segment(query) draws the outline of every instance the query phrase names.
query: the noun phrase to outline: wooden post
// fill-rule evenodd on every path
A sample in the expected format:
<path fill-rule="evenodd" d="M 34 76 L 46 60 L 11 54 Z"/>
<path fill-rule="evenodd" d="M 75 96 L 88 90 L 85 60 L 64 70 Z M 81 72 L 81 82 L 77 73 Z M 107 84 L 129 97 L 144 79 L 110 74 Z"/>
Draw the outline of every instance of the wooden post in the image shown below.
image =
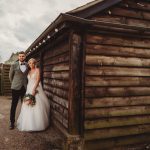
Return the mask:
<path fill-rule="evenodd" d="M 2 95 L 2 64 L 0 64 L 0 95 Z"/>
<path fill-rule="evenodd" d="M 11 85 L 9 79 L 9 75 L 10 65 L 8 64 L 3 64 L 3 66 L 2 71 L 3 69 L 2 74 L 2 79 L 3 77 L 2 81 L 2 85 L 3 91 L 2 90 L 4 96 L 5 95 L 11 95 Z"/>
<path fill-rule="evenodd" d="M 72 31 L 70 37 L 70 69 L 69 94 L 69 129 L 69 133 L 73 135 L 80 135 L 81 131 L 81 120 L 80 122 L 81 116 L 81 98 L 82 80 L 82 39 L 79 33 L 74 31 Z"/>
<path fill-rule="evenodd" d="M 43 51 L 41 51 L 40 56 L 40 67 L 39 65 L 40 69 L 40 73 L 41 83 L 43 86 Z"/>
<path fill-rule="evenodd" d="M 3 91 L 4 85 L 4 65 L 2 63 L 1 70 L 1 94 L 4 95 L 4 89 Z"/>

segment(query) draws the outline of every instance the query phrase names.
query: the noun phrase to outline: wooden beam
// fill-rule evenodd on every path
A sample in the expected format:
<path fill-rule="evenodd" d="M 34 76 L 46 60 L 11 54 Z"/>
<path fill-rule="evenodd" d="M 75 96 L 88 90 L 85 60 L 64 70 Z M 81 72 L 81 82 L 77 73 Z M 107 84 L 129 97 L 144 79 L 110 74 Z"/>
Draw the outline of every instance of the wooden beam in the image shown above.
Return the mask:
<path fill-rule="evenodd" d="M 149 82 L 150 78 L 149 77 L 143 78 L 145 77 L 105 77 L 101 76 L 103 77 L 95 76 L 97 77 L 93 76 L 88 76 L 87 78 L 86 76 L 85 82 L 85 86 L 90 87 L 108 87 L 106 86 L 111 87 L 129 87 L 133 86 L 131 87 L 136 86 L 134 87 L 138 86 L 141 87 L 145 86 L 146 87 L 150 87 L 150 80 Z"/>
<path fill-rule="evenodd" d="M 124 57 L 109 56 L 95 55 L 97 56 L 93 55 L 87 55 L 86 58 L 86 64 L 89 65 L 96 65 L 111 66 L 121 66 L 136 67 L 149 67 L 150 63 L 150 60 L 148 59 L 140 58 L 132 57 L 134 58 Z"/>
<path fill-rule="evenodd" d="M 85 141 L 85 150 L 101 150 L 99 149 L 103 150 L 105 149 L 110 150 L 114 150 L 118 149 L 116 150 L 129 149 L 127 150 L 132 149 L 139 149 L 139 148 L 139 145 L 140 144 L 144 145 L 143 146 L 143 148 L 140 148 L 141 149 L 145 149 L 146 145 L 144 144 L 150 145 L 148 144 L 150 141 L 150 134 L 139 134 L 141 135 L 136 135 L 130 136 L 132 135 L 126 136 L 113 138 L 105 139 L 95 140 L 89 141 Z M 132 147 L 131 145 L 135 145 Z M 119 149 L 116 147 L 120 147 Z M 131 148 L 129 148 L 130 146 L 131 146 Z M 138 148 L 135 148 L 136 147 Z"/>
<path fill-rule="evenodd" d="M 131 97 L 112 97 L 96 98 L 86 98 L 85 101 L 85 108 L 103 108 L 124 106 L 137 106 L 150 105 L 150 96 L 133 96 Z"/>
<path fill-rule="evenodd" d="M 40 56 L 40 64 L 39 69 L 40 67 L 40 78 L 42 86 L 43 84 L 43 51 L 41 51 Z"/>
<path fill-rule="evenodd" d="M 99 55 L 112 56 L 129 57 L 144 58 L 150 58 L 150 50 L 149 48 L 145 49 L 141 48 L 129 47 L 116 46 L 108 45 L 89 44 L 87 44 L 86 47 L 86 53 L 89 55 Z"/>
<path fill-rule="evenodd" d="M 148 87 L 87 87 L 85 90 L 85 94 L 87 98 L 88 98 L 92 97 L 90 98 L 106 97 L 120 97 L 125 96 L 123 97 L 132 96 L 150 96 L 150 88 Z"/>
<path fill-rule="evenodd" d="M 150 123 L 150 115 L 145 115 L 141 116 L 137 115 L 139 116 L 132 116 L 118 117 L 102 118 L 94 120 L 89 120 L 85 121 L 84 126 L 86 130 L 93 129 L 107 128 L 114 127 L 121 127 L 133 125 L 148 124 Z"/>
<path fill-rule="evenodd" d="M 81 72 L 82 74 L 82 50 L 81 52 L 82 39 L 80 35 L 81 34 L 75 31 L 72 31 L 70 37 L 70 69 L 69 92 L 69 133 L 72 134 L 80 134 L 80 114 L 81 96 L 81 86 L 82 80 L 81 82 L 82 77 Z"/>
<path fill-rule="evenodd" d="M 120 36 L 112 36 L 97 34 L 93 33 L 95 34 L 87 34 L 87 40 L 86 38 L 87 43 L 96 44 L 110 45 L 126 47 L 130 47 L 143 48 L 150 49 L 150 45 L 149 41 L 150 41 L 149 39 L 142 39 L 138 38 L 126 37 L 123 36 L 123 38 L 120 34 Z"/>
<path fill-rule="evenodd" d="M 108 67 L 99 65 L 100 66 L 86 66 L 85 73 L 86 71 L 86 75 L 101 76 L 128 76 L 141 77 L 139 76 L 144 77 L 150 77 L 150 70 L 149 68 L 145 68 L 129 67 L 111 67 L 113 66 Z"/>
<path fill-rule="evenodd" d="M 143 115 L 150 115 L 150 106 L 148 105 L 146 106 L 132 106 L 122 107 L 102 108 L 86 109 L 85 112 L 85 117 L 87 120 L 98 119 L 104 117 L 108 118 L 111 117 L 128 116 Z"/>
<path fill-rule="evenodd" d="M 96 130 L 90 130 L 85 133 L 85 140 L 91 140 L 102 139 L 116 137 L 123 136 L 134 135 L 146 133 L 150 133 L 150 124 L 145 124 L 147 125 L 139 125 L 131 126 L 123 127 L 111 128 L 107 128 Z"/>

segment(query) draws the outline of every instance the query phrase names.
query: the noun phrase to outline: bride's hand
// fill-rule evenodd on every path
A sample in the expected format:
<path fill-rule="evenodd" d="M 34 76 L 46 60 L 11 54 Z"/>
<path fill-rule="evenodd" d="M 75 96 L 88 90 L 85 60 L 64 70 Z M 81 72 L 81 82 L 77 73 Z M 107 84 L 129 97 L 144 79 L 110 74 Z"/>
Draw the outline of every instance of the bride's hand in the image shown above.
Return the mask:
<path fill-rule="evenodd" d="M 33 96 L 35 96 L 36 92 L 36 90 L 33 90 L 32 93 Z"/>

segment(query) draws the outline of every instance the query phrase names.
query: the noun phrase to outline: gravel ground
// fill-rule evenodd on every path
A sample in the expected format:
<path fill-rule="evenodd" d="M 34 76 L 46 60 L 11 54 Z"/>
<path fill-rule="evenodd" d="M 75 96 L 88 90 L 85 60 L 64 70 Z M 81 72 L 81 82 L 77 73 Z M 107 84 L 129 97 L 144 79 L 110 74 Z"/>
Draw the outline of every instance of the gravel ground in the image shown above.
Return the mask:
<path fill-rule="evenodd" d="M 0 150 L 41 150 L 58 150 L 62 149 L 62 138 L 59 133 L 55 129 L 51 127 L 45 131 L 41 132 L 23 132 L 17 131 L 19 130 L 15 128 L 14 130 L 9 130 L 9 113 L 10 109 L 11 99 L 10 97 L 0 97 Z M 17 114 L 16 116 L 17 118 L 20 110 L 21 103 L 20 102 L 17 109 Z"/>

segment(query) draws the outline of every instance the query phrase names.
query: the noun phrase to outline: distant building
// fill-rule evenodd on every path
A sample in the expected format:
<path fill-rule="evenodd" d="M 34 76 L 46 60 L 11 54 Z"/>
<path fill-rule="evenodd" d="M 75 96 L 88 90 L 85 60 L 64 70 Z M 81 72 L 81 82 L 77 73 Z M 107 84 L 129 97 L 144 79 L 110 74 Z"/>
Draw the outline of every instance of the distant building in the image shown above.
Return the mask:
<path fill-rule="evenodd" d="M 11 64 L 16 61 L 17 61 L 18 57 L 18 52 L 16 53 L 12 53 L 12 54 L 8 60 L 4 62 L 6 63 L 4 64 Z"/>

